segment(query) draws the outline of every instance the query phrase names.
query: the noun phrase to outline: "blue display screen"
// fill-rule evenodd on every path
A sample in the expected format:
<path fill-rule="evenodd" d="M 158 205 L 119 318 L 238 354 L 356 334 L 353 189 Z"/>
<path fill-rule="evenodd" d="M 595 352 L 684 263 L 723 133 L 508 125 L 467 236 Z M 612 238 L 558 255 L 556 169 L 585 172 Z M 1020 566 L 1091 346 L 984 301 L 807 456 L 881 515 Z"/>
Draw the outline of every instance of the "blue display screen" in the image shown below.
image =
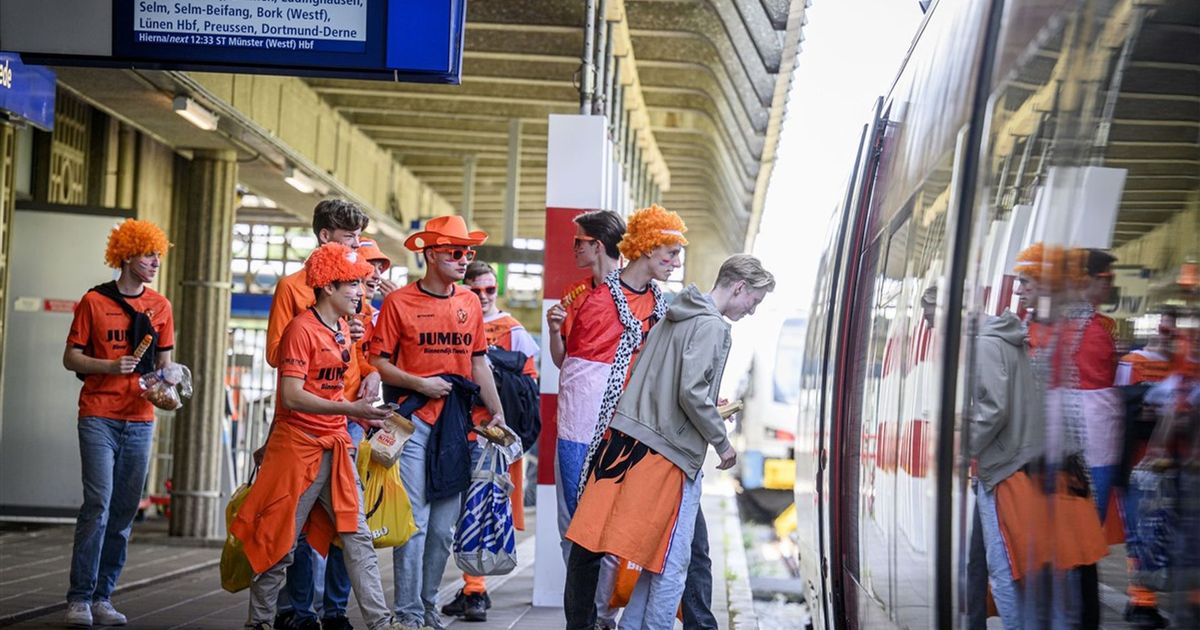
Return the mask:
<path fill-rule="evenodd" d="M 24 64 L 20 56 L 14 53 L 0 52 L 0 111 L 16 117 L 46 131 L 53 131 L 56 88 L 56 81 L 54 72 L 44 67 Z"/>
<path fill-rule="evenodd" d="M 113 15 L 113 59 L 154 67 L 186 68 L 459 83 L 466 0 L 114 0 Z"/>

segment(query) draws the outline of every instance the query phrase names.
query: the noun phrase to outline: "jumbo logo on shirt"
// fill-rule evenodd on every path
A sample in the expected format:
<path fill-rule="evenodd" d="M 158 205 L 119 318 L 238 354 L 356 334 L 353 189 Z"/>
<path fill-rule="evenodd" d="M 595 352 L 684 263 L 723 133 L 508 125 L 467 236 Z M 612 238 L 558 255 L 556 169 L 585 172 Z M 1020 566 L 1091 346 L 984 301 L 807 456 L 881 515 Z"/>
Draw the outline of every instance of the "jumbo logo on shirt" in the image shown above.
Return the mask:
<path fill-rule="evenodd" d="M 324 381 L 338 381 L 343 379 L 346 369 L 345 367 L 331 367 L 329 368 L 320 368 L 318 371 L 317 379 Z"/>
<path fill-rule="evenodd" d="M 470 333 L 448 332 L 420 332 L 418 336 L 418 345 L 427 346 L 433 346 L 437 345 L 446 346 L 471 346 L 473 341 L 473 335 Z"/>

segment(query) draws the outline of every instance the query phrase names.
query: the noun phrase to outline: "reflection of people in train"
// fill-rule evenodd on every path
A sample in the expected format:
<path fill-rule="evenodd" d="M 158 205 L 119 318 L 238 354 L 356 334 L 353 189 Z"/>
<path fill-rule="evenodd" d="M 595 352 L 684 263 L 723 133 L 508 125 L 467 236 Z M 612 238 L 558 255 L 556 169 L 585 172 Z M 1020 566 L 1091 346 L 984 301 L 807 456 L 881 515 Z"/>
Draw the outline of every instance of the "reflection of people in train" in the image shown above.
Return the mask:
<path fill-rule="evenodd" d="M 1145 396 L 1148 388 L 1168 377 L 1172 368 L 1172 340 L 1175 334 L 1176 312 L 1171 308 L 1165 308 L 1159 314 L 1160 318 L 1156 333 L 1145 347 L 1126 354 L 1119 363 L 1115 382 L 1126 392 L 1127 407 L 1134 416 L 1128 419 L 1127 440 L 1125 447 L 1128 455 L 1126 467 L 1122 471 L 1123 480 L 1128 486 L 1130 467 L 1141 462 L 1146 453 L 1151 433 L 1155 427 L 1157 415 L 1152 404 L 1145 404 Z M 1137 493 L 1130 492 L 1124 506 L 1124 522 L 1127 544 L 1127 565 L 1130 572 L 1130 579 L 1127 589 L 1129 600 L 1124 614 L 1125 620 L 1140 628 L 1160 628 L 1166 626 L 1166 621 L 1158 610 L 1158 600 L 1156 592 L 1139 582 L 1139 563 L 1134 548 L 1139 519 Z M 1136 404 L 1140 398 L 1143 404 Z"/>
<path fill-rule="evenodd" d="M 1119 386 L 1161 382 L 1171 370 L 1172 354 L 1171 343 L 1175 334 L 1176 314 L 1175 309 L 1168 307 L 1159 311 L 1159 321 L 1156 333 L 1144 347 L 1128 353 L 1121 358 L 1117 370 L 1115 384 Z"/>
<path fill-rule="evenodd" d="M 1045 431 L 1043 403 L 1027 353 L 1025 328 L 1014 313 L 1007 311 L 1001 315 L 989 317 L 982 325 L 976 345 L 978 358 L 968 452 L 978 465 L 975 485 L 976 508 L 986 551 L 986 566 L 994 602 L 1006 628 L 1032 627 L 1036 622 L 1036 609 L 1032 600 L 1015 583 L 997 509 L 996 494 L 997 486 L 1042 456 Z"/>
<path fill-rule="evenodd" d="M 1093 491 L 1101 521 L 1107 516 L 1110 496 L 1119 468 L 1123 438 L 1123 402 L 1119 392 L 1113 386 L 1116 380 L 1115 321 L 1096 311 L 1096 307 L 1106 301 L 1112 293 L 1113 275 L 1110 268 L 1117 258 L 1100 250 L 1071 250 L 1067 272 L 1080 288 L 1081 301 L 1068 308 L 1066 315 L 1065 341 L 1073 346 L 1074 383 L 1063 383 L 1076 389 L 1078 410 L 1083 416 L 1082 428 L 1084 435 L 1085 457 L 1092 479 Z M 1078 271 L 1081 265 L 1083 274 Z"/>
<path fill-rule="evenodd" d="M 1006 518 L 1001 509 L 1001 521 L 1029 528 L 1038 521 L 1053 535 L 1037 537 L 1018 543 L 1009 538 L 1010 549 L 1023 553 L 1031 548 L 1030 558 L 1052 560 L 1063 587 L 1053 589 L 1055 624 L 1070 622 L 1085 628 L 1099 627 L 1098 571 L 1095 563 L 1107 553 L 1094 487 L 1095 473 L 1100 472 L 1106 496 L 1119 466 L 1123 408 L 1118 390 L 1112 387 L 1115 370 L 1115 346 L 1112 321 L 1094 311 L 1111 291 L 1111 278 L 1106 276 L 1115 258 L 1097 250 L 1068 250 L 1034 244 L 1017 255 L 1018 304 L 1026 310 L 1033 367 L 1039 383 L 1046 383 L 1046 462 L 1055 478 L 1052 511 L 1036 511 L 1021 519 Z M 1052 299 L 1064 295 L 1074 299 L 1064 309 L 1051 309 Z M 1030 500 L 1017 505 L 1031 510 L 1047 504 Z"/>

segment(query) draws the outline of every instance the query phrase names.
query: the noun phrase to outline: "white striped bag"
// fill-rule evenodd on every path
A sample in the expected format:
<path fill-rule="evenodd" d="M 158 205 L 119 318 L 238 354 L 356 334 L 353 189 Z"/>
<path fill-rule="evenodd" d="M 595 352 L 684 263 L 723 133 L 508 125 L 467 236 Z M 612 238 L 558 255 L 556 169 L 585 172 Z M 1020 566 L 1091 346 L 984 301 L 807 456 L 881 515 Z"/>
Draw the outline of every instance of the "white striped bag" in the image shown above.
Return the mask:
<path fill-rule="evenodd" d="M 457 566 L 469 575 L 479 576 L 508 574 L 516 568 L 515 535 L 510 497 L 514 487 L 507 473 L 510 458 L 499 446 L 481 439 L 483 451 L 473 470 L 470 484 L 456 530 L 453 545 L 453 552 Z"/>

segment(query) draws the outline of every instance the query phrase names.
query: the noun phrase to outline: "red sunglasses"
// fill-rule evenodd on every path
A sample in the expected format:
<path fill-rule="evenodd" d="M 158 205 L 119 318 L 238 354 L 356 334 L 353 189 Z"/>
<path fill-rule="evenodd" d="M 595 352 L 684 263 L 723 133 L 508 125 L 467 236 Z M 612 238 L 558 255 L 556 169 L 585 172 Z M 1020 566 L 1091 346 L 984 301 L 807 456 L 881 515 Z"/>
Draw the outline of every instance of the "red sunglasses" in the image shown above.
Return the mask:
<path fill-rule="evenodd" d="M 497 285 L 492 285 L 490 286 L 479 287 L 469 286 L 469 290 L 477 295 L 482 295 L 485 293 L 490 296 L 496 295 L 497 289 Z"/>
<path fill-rule="evenodd" d="M 463 259 L 465 257 L 468 262 L 474 261 L 476 254 L 475 250 L 456 248 L 452 249 L 448 248 L 431 248 L 433 251 L 441 253 L 449 253 L 452 259 L 456 261 Z"/>

